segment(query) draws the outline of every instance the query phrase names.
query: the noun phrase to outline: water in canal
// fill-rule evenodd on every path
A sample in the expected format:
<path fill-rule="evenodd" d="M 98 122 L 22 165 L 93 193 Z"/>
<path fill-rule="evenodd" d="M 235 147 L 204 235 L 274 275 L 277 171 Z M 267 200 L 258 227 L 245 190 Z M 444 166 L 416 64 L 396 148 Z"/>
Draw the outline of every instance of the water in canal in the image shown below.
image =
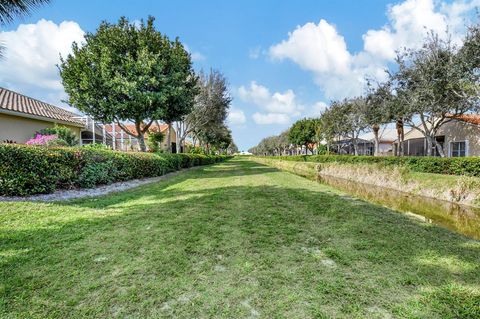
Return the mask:
<path fill-rule="evenodd" d="M 340 178 L 322 175 L 318 180 L 322 183 L 329 185 L 353 196 L 376 204 L 379 204 L 398 211 L 410 214 L 414 214 L 415 217 L 420 218 L 426 222 L 435 224 L 449 229 L 475 239 L 480 240 L 480 208 L 474 208 L 436 199 L 413 195 L 381 187 L 356 182 Z"/>

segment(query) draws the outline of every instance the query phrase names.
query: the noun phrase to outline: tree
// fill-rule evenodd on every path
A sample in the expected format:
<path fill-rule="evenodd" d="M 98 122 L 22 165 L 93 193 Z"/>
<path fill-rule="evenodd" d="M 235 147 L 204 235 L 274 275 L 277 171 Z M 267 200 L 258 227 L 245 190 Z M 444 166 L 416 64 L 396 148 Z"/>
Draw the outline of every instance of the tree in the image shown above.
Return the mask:
<path fill-rule="evenodd" d="M 330 107 L 322 113 L 320 120 L 323 133 L 327 138 L 327 141 L 335 139 L 340 140 L 348 140 L 353 147 L 355 155 L 358 155 L 358 138 L 361 132 L 365 130 L 368 126 L 368 124 L 365 117 L 367 105 L 366 99 L 362 97 L 357 97 L 350 99 L 345 99 L 342 101 L 333 101 Z"/>
<path fill-rule="evenodd" d="M 228 87 L 228 82 L 224 75 L 218 70 L 211 70 L 208 76 L 201 71 L 197 81 L 197 94 L 192 111 L 181 121 L 176 122 L 178 143 L 184 143 L 187 136 L 191 136 L 205 146 L 209 144 L 216 144 L 216 139 L 221 138 L 225 135 L 227 116 L 232 100 Z"/>
<path fill-rule="evenodd" d="M 238 147 L 237 146 L 233 141 L 232 139 L 232 141 L 228 147 L 227 148 L 227 153 L 228 155 L 232 155 L 238 153 L 239 151 Z"/>
<path fill-rule="evenodd" d="M 136 138 L 142 151 L 146 150 L 144 136 L 154 121 L 177 116 L 174 103 L 179 102 L 182 109 L 189 99 L 183 96 L 189 94 L 192 70 L 189 55 L 178 40 L 170 41 L 168 37 L 155 30 L 153 17 L 149 17 L 146 23 L 142 20 L 139 24 L 129 22 L 126 18 L 122 17 L 117 24 L 102 22 L 96 32 L 85 34 L 85 43 L 81 46 L 74 42 L 72 46 L 72 53 L 65 58 L 61 57 L 60 72 L 65 90 L 68 95 L 68 103 L 103 123 L 115 122 L 128 134 Z M 124 124 L 125 120 L 135 123 L 135 131 L 130 131 Z"/>
<path fill-rule="evenodd" d="M 378 84 L 374 87 L 371 81 L 369 81 L 368 88 L 368 94 L 366 98 L 367 107 L 365 109 L 365 120 L 367 124 L 371 128 L 374 135 L 374 156 L 378 156 L 380 152 L 379 148 L 380 142 L 379 137 L 379 133 L 381 125 L 388 123 L 392 119 L 390 119 L 388 106 L 391 99 L 390 90 L 388 83 L 384 84 Z"/>
<path fill-rule="evenodd" d="M 289 130 L 288 136 L 289 140 L 292 144 L 305 146 L 307 150 L 310 150 L 313 154 L 313 145 L 317 140 L 316 136 L 318 121 L 314 119 L 303 119 L 294 123 Z"/>
<path fill-rule="evenodd" d="M 195 98 L 198 93 L 197 81 L 197 77 L 193 71 L 191 58 L 177 38 L 172 47 L 172 56 L 173 61 L 172 65 L 173 69 L 171 70 L 172 76 L 170 83 L 174 92 L 169 98 L 165 104 L 166 107 L 160 110 L 158 117 L 162 119 L 168 126 L 167 138 L 168 152 L 171 152 L 171 137 L 172 123 L 176 121 L 182 121 L 193 109 Z M 182 141 L 179 140 L 178 128 L 177 127 L 176 142 L 176 153 L 181 153 Z"/>
<path fill-rule="evenodd" d="M 148 138 L 147 142 L 150 150 L 154 152 L 156 152 L 160 150 L 160 144 L 164 141 L 165 137 L 164 133 L 158 130 L 154 130 L 156 131 L 150 131 L 148 134 Z"/>
<path fill-rule="evenodd" d="M 29 15 L 31 11 L 40 6 L 46 4 L 50 2 L 50 0 L 2 0 L 0 4 L 0 24 L 5 24 L 9 23 L 13 21 L 15 17 L 19 17 Z"/>
<path fill-rule="evenodd" d="M 428 156 L 432 156 L 435 148 L 440 156 L 445 157 L 442 145 L 436 141 L 436 137 L 440 128 L 457 117 L 470 111 L 475 111 L 479 109 L 478 82 L 478 71 L 468 66 L 457 48 L 449 39 L 443 40 L 432 32 L 421 49 L 415 50 L 408 50 L 397 57 L 398 71 L 392 77 L 395 87 L 397 103 L 402 104 L 405 108 L 405 120 L 406 124 L 422 133 L 426 139 Z"/>
<path fill-rule="evenodd" d="M 289 135 L 289 130 L 285 130 L 287 131 L 283 131 L 277 138 L 277 143 L 279 150 L 279 155 L 283 155 L 289 148 L 291 143 L 290 142 L 288 137 Z"/>

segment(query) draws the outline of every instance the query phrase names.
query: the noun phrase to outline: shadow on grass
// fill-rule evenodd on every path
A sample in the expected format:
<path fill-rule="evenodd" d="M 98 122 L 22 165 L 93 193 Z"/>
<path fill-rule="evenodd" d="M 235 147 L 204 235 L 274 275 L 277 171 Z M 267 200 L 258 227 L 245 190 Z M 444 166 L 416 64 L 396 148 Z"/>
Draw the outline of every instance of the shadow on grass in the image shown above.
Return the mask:
<path fill-rule="evenodd" d="M 156 185 L 145 186 L 133 191 L 95 199 L 53 204 L 29 204 L 48 215 L 40 224 L 21 227 L 2 227 L 0 235 L 1 270 L 2 274 L 0 294 L 4 314 L 12 316 L 30 314 L 34 317 L 127 316 L 155 317 L 159 315 L 195 316 L 221 313 L 226 317 L 237 317 L 249 309 L 238 300 L 249 300 L 268 318 L 303 310 L 307 316 L 333 314 L 323 309 L 335 308 L 338 316 L 369 315 L 366 309 L 374 305 L 397 316 L 413 313 L 419 303 L 423 305 L 421 316 L 435 314 L 453 318 L 460 312 L 463 318 L 475 318 L 480 312 L 476 307 L 480 301 L 480 243 L 434 226 L 422 223 L 384 208 L 338 195 L 305 189 L 268 185 L 246 186 L 220 186 L 188 191 L 174 186 L 189 179 L 245 176 L 278 171 L 249 162 L 232 161 L 180 175 Z"/>

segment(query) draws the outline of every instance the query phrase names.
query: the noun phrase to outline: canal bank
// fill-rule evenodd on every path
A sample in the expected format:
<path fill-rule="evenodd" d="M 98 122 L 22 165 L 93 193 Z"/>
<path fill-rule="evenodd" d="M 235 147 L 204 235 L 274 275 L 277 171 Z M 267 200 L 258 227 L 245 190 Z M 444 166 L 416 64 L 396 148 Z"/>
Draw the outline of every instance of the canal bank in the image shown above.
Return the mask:
<path fill-rule="evenodd" d="M 480 209 L 479 205 L 480 191 L 480 179 L 471 177 L 409 172 L 410 171 L 396 167 L 383 167 L 378 165 L 364 164 L 351 164 L 298 162 L 279 160 L 268 158 L 256 157 L 252 159 L 266 165 L 290 172 L 331 186 L 357 198 L 388 207 L 395 210 L 413 215 L 426 222 L 436 224 L 473 238 L 480 239 Z"/>

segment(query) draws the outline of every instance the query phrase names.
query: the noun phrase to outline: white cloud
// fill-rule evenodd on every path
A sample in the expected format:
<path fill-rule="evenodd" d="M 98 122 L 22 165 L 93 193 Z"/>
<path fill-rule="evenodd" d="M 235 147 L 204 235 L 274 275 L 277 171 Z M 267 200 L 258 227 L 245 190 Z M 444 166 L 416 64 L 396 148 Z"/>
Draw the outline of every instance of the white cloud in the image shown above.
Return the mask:
<path fill-rule="evenodd" d="M 302 26 L 297 26 L 296 30 L 288 34 L 288 39 L 270 48 L 270 55 L 275 59 L 290 59 L 305 69 L 321 73 L 326 72 L 343 73 L 348 72 L 348 66 L 351 62 L 351 57 L 348 51 L 344 38 L 338 34 L 334 26 L 322 19 L 317 25 L 313 23 L 308 23 Z"/>
<path fill-rule="evenodd" d="M 232 107 L 229 112 L 227 119 L 228 123 L 232 125 L 240 125 L 245 123 L 246 121 L 246 117 L 243 111 L 244 110 L 242 110 Z"/>
<path fill-rule="evenodd" d="M 266 125 L 273 124 L 287 124 L 290 122 L 290 118 L 287 114 L 275 113 L 270 113 L 262 114 L 257 112 L 252 115 L 253 119 L 256 124 Z"/>
<path fill-rule="evenodd" d="M 309 113 L 308 115 L 312 117 L 319 117 L 320 115 L 328 106 L 326 103 L 320 101 L 316 103 L 310 108 Z"/>
<path fill-rule="evenodd" d="M 378 30 L 370 30 L 363 36 L 365 52 L 369 53 L 378 58 L 386 60 L 393 60 L 396 54 L 395 51 L 404 47 L 419 47 L 422 43 L 427 31 L 433 31 L 442 36 L 446 36 L 446 31 L 450 28 L 457 28 L 459 24 L 458 20 L 465 11 L 457 9 L 455 14 L 451 13 L 443 13 L 441 7 L 436 6 L 433 0 L 407 0 L 402 3 L 396 5 L 389 8 L 388 13 L 389 24 Z"/>
<path fill-rule="evenodd" d="M 264 111 L 265 113 L 256 112 L 253 116 L 255 123 L 260 124 L 282 124 L 290 122 L 291 117 L 298 116 L 303 109 L 302 105 L 298 104 L 295 93 L 290 89 L 289 89 L 282 93 L 278 92 L 271 93 L 268 88 L 253 81 L 252 81 L 248 87 L 242 86 L 238 89 L 238 94 L 241 100 L 252 103 Z"/>
<path fill-rule="evenodd" d="M 257 48 L 250 49 L 249 52 L 249 58 L 252 59 L 258 59 L 260 56 L 262 52 L 261 53 L 261 48 L 259 47 L 255 47 Z"/>
<path fill-rule="evenodd" d="M 252 117 L 255 123 L 263 125 L 272 124 L 287 124 L 292 122 L 292 120 L 301 116 L 317 116 L 328 106 L 323 102 L 318 102 L 311 106 L 307 107 L 299 103 L 293 90 L 289 89 L 284 92 L 276 92 L 272 93 L 268 88 L 253 81 L 252 81 L 248 87 L 242 86 L 238 90 L 238 96 L 242 101 L 252 103 L 263 111 L 261 112 L 255 112 Z"/>
<path fill-rule="evenodd" d="M 267 87 L 258 84 L 254 81 L 252 81 L 249 87 L 241 86 L 238 91 L 240 97 L 243 101 L 250 102 L 271 113 L 280 113 L 293 115 L 298 113 L 302 107 L 297 103 L 295 93 L 290 89 L 282 93 L 276 92 L 272 94 Z"/>
<path fill-rule="evenodd" d="M 5 31 L 0 33 L 0 39 L 6 47 L 4 51 L 4 57 L 0 62 L 0 82 L 4 85 L 10 88 L 15 89 L 21 88 L 26 89 L 41 89 L 45 90 L 47 96 L 58 96 L 62 95 L 63 91 L 57 67 L 60 55 L 65 56 L 71 52 L 71 46 L 73 41 L 80 42 L 83 40 L 84 32 L 76 22 L 70 21 L 64 21 L 58 25 L 53 22 L 42 19 L 35 24 L 21 24 L 15 31 Z M 27 94 L 30 92 L 21 92 Z"/>
<path fill-rule="evenodd" d="M 298 26 L 294 31 L 288 34 L 288 38 L 270 47 L 269 54 L 273 60 L 281 60 L 288 59 L 299 65 L 303 69 L 310 71 L 314 74 L 314 80 L 323 90 L 327 98 L 339 98 L 363 94 L 365 76 L 372 77 L 382 80 L 386 78 L 385 70 L 388 65 L 395 57 L 396 51 L 405 47 L 415 48 L 421 45 L 427 33 L 432 30 L 445 37 L 447 29 L 454 34 L 453 40 L 458 42 L 464 31 L 464 24 L 472 14 L 474 8 L 480 4 L 480 0 L 457 0 L 451 3 L 432 0 L 406 0 L 401 3 L 389 6 L 387 11 L 388 23 L 380 29 L 367 31 L 363 36 L 364 45 L 362 51 L 354 53 L 350 52 L 343 37 L 339 34 L 334 25 L 322 19 L 318 24 L 310 22 L 302 26 Z"/>
<path fill-rule="evenodd" d="M 184 44 L 183 44 L 186 51 L 189 52 L 192 60 L 193 61 L 195 62 L 202 61 L 206 60 L 206 56 L 201 53 L 197 51 L 192 51 L 188 45 Z"/>

